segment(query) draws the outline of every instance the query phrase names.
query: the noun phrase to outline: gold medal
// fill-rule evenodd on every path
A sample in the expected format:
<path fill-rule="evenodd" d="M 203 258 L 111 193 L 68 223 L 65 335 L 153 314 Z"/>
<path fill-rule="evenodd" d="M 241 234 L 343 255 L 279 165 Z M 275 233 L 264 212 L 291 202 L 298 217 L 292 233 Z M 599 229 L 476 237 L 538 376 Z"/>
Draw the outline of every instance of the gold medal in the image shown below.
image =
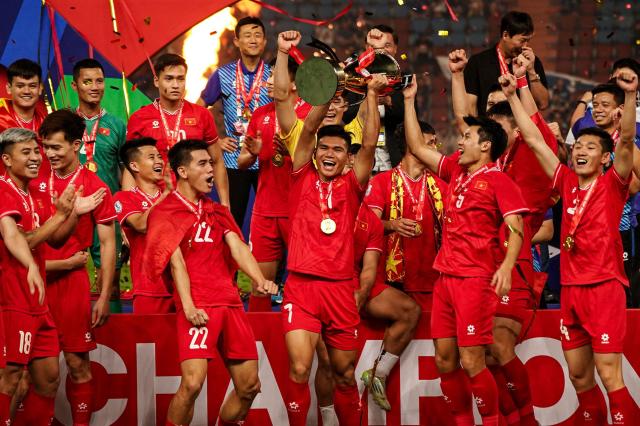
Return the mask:
<path fill-rule="evenodd" d="M 326 218 L 321 221 L 320 227 L 323 233 L 329 235 L 335 232 L 336 228 L 336 224 L 335 221 L 330 218 Z"/>
<path fill-rule="evenodd" d="M 98 169 L 97 163 L 96 163 L 93 161 L 87 161 L 85 165 L 88 170 L 94 173 L 96 173 Z"/>
<path fill-rule="evenodd" d="M 250 110 L 249 108 L 245 108 L 242 115 L 243 115 L 243 117 L 246 121 L 250 121 L 252 115 Z"/>
<path fill-rule="evenodd" d="M 416 223 L 415 228 L 415 234 L 417 235 L 421 235 L 422 233 L 422 227 L 420 223 Z"/>
<path fill-rule="evenodd" d="M 565 239 L 563 245 L 564 248 L 568 251 L 572 250 L 575 244 L 575 242 L 574 238 L 570 235 L 568 235 Z"/>
<path fill-rule="evenodd" d="M 272 157 L 271 160 L 273 165 L 277 167 L 281 167 L 284 163 L 284 156 L 279 152 L 275 152 Z"/>

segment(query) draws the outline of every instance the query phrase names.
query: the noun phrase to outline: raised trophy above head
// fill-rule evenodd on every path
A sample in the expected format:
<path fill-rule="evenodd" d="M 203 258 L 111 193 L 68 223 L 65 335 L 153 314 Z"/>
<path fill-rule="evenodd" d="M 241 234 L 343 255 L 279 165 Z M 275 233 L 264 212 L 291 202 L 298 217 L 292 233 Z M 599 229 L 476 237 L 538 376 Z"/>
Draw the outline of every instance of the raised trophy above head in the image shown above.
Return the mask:
<path fill-rule="evenodd" d="M 346 90 L 362 95 L 366 95 L 368 77 L 373 74 L 385 74 L 389 82 L 388 88 L 380 94 L 384 96 L 395 90 L 401 90 L 411 82 L 412 75 L 402 75 L 398 61 L 382 49 L 376 50 L 369 48 L 360 55 L 353 55 L 344 62 L 340 60 L 332 49 L 321 41 L 314 38 L 308 46 L 316 48 L 325 53 L 328 58 L 314 57 L 303 60 L 297 70 L 295 81 L 299 96 L 306 102 L 314 106 L 326 104 L 334 97 L 342 94 Z M 298 51 L 296 60 L 300 61 L 301 57 Z"/>

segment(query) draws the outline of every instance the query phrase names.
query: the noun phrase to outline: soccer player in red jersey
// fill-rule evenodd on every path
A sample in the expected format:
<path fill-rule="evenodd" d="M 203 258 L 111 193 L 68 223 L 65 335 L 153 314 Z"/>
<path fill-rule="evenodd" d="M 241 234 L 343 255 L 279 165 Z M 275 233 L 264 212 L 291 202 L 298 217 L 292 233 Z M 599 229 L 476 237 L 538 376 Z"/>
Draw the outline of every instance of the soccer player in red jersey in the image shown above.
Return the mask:
<path fill-rule="evenodd" d="M 373 369 L 364 372 L 362 378 L 369 388 L 375 402 L 386 410 L 390 409 L 385 392 L 385 380 L 412 337 L 421 311 L 431 311 L 433 286 L 439 275 L 432 267 L 440 242 L 441 224 L 443 209 L 443 196 L 446 192 L 446 184 L 436 176 L 425 170 L 425 166 L 406 148 L 404 125 L 399 125 L 394 138 L 403 156 L 400 164 L 393 169 L 376 175 L 371 181 L 365 201 L 383 222 L 387 236 L 384 261 L 380 265 L 381 280 L 392 285 L 367 304 L 367 312 L 371 311 L 372 316 L 389 320 L 391 324 L 385 336 L 382 349 Z M 424 145 L 436 151 L 436 132 L 428 123 L 419 122 Z M 393 287 L 400 288 L 419 304 L 413 303 L 401 292 Z"/>
<path fill-rule="evenodd" d="M 288 134 L 296 120 L 277 120 L 276 111 L 277 103 L 285 103 L 287 108 L 294 107 L 293 118 L 304 119 L 312 107 L 298 97 L 294 81 L 297 63 L 290 57 L 288 63 L 283 61 L 275 66 L 282 72 L 288 73 L 290 81 L 289 90 L 273 102 L 257 108 L 252 115 L 241 151 L 238 158 L 238 169 L 242 170 L 249 169 L 259 158 L 258 184 L 251 219 L 250 247 L 253 255 L 259 263 L 263 275 L 269 280 L 275 280 L 280 261 L 283 257 L 289 235 L 288 204 L 290 177 L 292 161 L 289 153 L 292 147 L 286 145 L 277 133 Z M 253 282 L 253 289 L 249 301 L 249 311 L 271 312 L 271 299 L 257 292 Z M 266 82 L 269 96 L 274 98 L 273 81 L 273 73 Z"/>
<path fill-rule="evenodd" d="M 502 296 L 508 293 L 511 283 L 511 273 L 521 247 L 523 233 L 522 214 L 528 211 L 519 189 L 511 179 L 494 165 L 506 148 L 507 137 L 500 125 L 493 120 L 467 117 L 468 128 L 458 143 L 459 155 L 448 158 L 424 146 L 414 107 L 417 86 L 415 81 L 405 91 L 405 132 L 410 151 L 431 170 L 450 184 L 445 200 L 442 243 L 433 267 L 442 273 L 434 288 L 431 325 L 436 351 L 436 364 L 441 375 L 441 386 L 458 424 L 473 424 L 471 406 L 460 370 L 461 363 L 467 376 L 484 424 L 498 425 L 498 398 L 496 384 L 485 363 L 485 354 L 488 345 L 492 343 L 492 324 L 497 302 L 495 293 Z M 499 229 L 504 220 L 510 230 L 507 253 L 502 262 L 498 256 L 500 244 Z M 480 256 L 477 247 L 484 247 Z"/>
<path fill-rule="evenodd" d="M 544 142 L 536 127 L 525 119 L 526 113 L 515 93 L 516 82 L 513 76 L 502 77 L 501 81 L 526 142 L 534 152 L 548 176 L 553 179 L 553 187 L 564 200 L 561 233 L 561 318 L 560 327 L 562 344 L 572 382 L 577 392 L 580 405 L 578 415 L 595 424 L 607 424 L 605 400 L 594 378 L 595 367 L 608 394 L 610 411 L 614 424 L 634 424 L 640 416 L 640 411 L 623 382 L 621 355 L 626 328 L 625 288 L 628 284 L 623 265 L 622 244 L 618 228 L 622 211 L 628 195 L 633 165 L 635 131 L 635 100 L 638 87 L 638 75 L 627 70 L 617 77 L 617 84 L 625 93 L 619 140 L 615 146 L 610 134 L 599 128 L 584 129 L 578 134 L 572 153 L 573 171 L 561 164 L 552 151 Z M 613 153 L 613 166 L 605 172 L 603 167 L 610 162 Z"/>
<path fill-rule="evenodd" d="M 367 111 L 362 147 L 355 159 L 353 170 L 342 176 L 347 161 L 351 137 L 342 126 L 332 125 L 324 126 L 318 131 L 330 105 L 313 108 L 303 123 L 293 158 L 293 168 L 290 192 L 290 235 L 288 261 L 289 276 L 286 285 L 282 311 L 286 344 L 290 360 L 289 378 L 284 397 L 290 424 L 296 426 L 305 424 L 310 402 L 308 382 L 313 356 L 321 333 L 327 345 L 336 383 L 334 398 L 335 409 L 341 424 L 348 425 L 360 424 L 359 396 L 354 377 L 354 366 L 357 346 L 358 304 L 362 295 L 353 291 L 353 234 L 356 218 L 373 164 L 380 122 L 377 106 L 378 93 L 387 85 L 386 77 L 375 74 L 368 84 Z M 281 36 L 286 39 L 279 43 L 278 56 L 286 60 L 291 45 L 295 45 L 298 36 Z M 276 88 L 281 87 L 277 81 L 282 74 L 276 73 Z"/>
<path fill-rule="evenodd" d="M 174 54 L 164 54 L 156 59 L 154 66 L 157 76 L 154 80 L 154 85 L 159 89 L 159 98 L 149 105 L 142 107 L 129 118 L 127 129 L 127 139 L 150 137 L 157 141 L 157 148 L 167 165 L 167 156 L 169 149 L 179 141 L 185 139 L 197 139 L 204 140 L 209 146 L 209 152 L 214 162 L 215 180 L 214 184 L 221 204 L 229 207 L 228 181 L 220 147 L 217 143 L 218 137 L 212 115 L 206 108 L 192 103 L 184 99 L 186 83 L 187 63 L 181 56 Z M 122 189 L 130 189 L 134 184 L 133 179 L 128 171 L 124 171 Z"/>
<path fill-rule="evenodd" d="M 27 59 L 19 59 L 11 64 L 7 70 L 7 77 L 8 81 L 7 90 L 11 95 L 11 99 L 0 98 L 0 132 L 10 128 L 25 128 L 37 132 L 47 113 L 44 104 L 39 100 L 43 90 L 41 67 L 36 63 Z M 0 162 L 0 175 L 4 173 L 4 164 Z M 40 169 L 48 169 L 48 162 L 43 158 L 45 167 Z"/>
<path fill-rule="evenodd" d="M 166 425 L 188 425 L 193 415 L 193 407 L 207 374 L 208 361 L 215 357 L 216 347 L 224 359 L 236 389 L 226 400 L 220 411 L 220 425 L 237 424 L 245 419 L 253 400 L 260 388 L 255 340 L 238 293 L 233 283 L 234 261 L 250 277 L 258 283 L 258 290 L 268 294 L 278 291 L 274 283 L 264 278 L 248 247 L 241 239 L 241 233 L 228 209 L 206 198 L 213 185 L 213 163 L 204 141 L 184 140 L 175 145 L 168 153 L 171 167 L 177 178 L 177 189 L 154 207 L 150 212 L 143 271 L 153 281 L 159 280 L 159 275 L 169 265 L 176 289 L 174 296 L 177 308 L 178 349 L 182 374 L 181 385 L 170 403 Z"/>
<path fill-rule="evenodd" d="M 133 313 L 138 314 L 154 314 L 176 312 L 172 297 L 172 284 L 167 274 L 160 274 L 160 281 L 152 281 L 142 273 L 142 267 L 148 221 L 148 217 L 152 207 L 166 197 L 171 189 L 171 180 L 169 174 L 169 170 L 164 168 L 164 162 L 156 146 L 156 140 L 149 138 L 129 140 L 121 149 L 121 157 L 124 165 L 134 178 L 136 185 L 130 190 L 120 191 L 113 196 L 114 208 L 128 240 L 131 254 L 131 276 L 133 287 Z M 163 179 L 163 172 L 166 179 L 164 192 L 160 188 L 159 184 Z"/>
<path fill-rule="evenodd" d="M 0 424 L 11 424 L 10 403 L 26 365 L 31 375 L 32 390 L 23 402 L 27 409 L 18 413 L 15 420 L 18 424 L 49 425 L 53 417 L 55 396 L 58 388 L 58 361 L 59 347 L 57 330 L 45 298 L 43 244 L 46 240 L 53 245 L 61 245 L 68 238 L 77 222 L 77 216 L 73 211 L 77 195 L 73 184 L 66 188 L 52 204 L 49 198 L 33 198 L 28 183 L 37 177 L 42 163 L 42 157 L 34 132 L 26 129 L 12 128 L 0 133 L 0 148 L 6 173 L 0 180 L 0 196 L 3 201 L 0 205 L 0 258 L 2 265 L 0 272 L 0 297 L 6 340 L 3 344 L 7 363 L 0 377 Z"/>
<path fill-rule="evenodd" d="M 82 215 L 72 236 L 61 248 L 47 248 L 45 256 L 48 262 L 67 259 L 80 251 L 85 251 L 92 244 L 95 227 L 100 244 L 101 260 L 101 282 L 96 283 L 101 292 L 92 309 L 90 298 L 90 281 L 85 267 L 69 270 L 52 270 L 48 267 L 47 275 L 49 304 L 59 334 L 60 344 L 69 370 L 67 393 L 71 406 L 74 425 L 84 425 L 90 422 L 94 392 L 89 354 L 96 346 L 91 329 L 103 325 L 109 314 L 109 302 L 115 267 L 115 239 L 114 222 L 116 215 L 108 187 L 93 173 L 80 164 L 78 154 L 85 127 L 84 119 L 68 110 L 58 110 L 47 116 L 40 129 L 44 149 L 51 165 L 50 172 L 41 176 L 35 188 L 40 195 L 45 197 L 56 192 L 61 194 L 70 183 L 82 187 L 87 194 L 93 194 L 100 191 L 106 194 L 103 202 L 89 214 Z"/>

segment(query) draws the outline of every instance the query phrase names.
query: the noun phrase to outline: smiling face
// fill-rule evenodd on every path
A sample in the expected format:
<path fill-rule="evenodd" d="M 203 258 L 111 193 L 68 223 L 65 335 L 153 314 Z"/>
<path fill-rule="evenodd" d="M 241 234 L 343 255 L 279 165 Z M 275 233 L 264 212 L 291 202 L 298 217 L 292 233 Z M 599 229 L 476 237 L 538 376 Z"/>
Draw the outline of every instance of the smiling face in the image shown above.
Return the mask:
<path fill-rule="evenodd" d="M 622 115 L 621 106 L 616 102 L 613 94 L 606 92 L 601 92 L 594 95 L 592 100 L 593 106 L 592 115 L 595 123 L 601 128 L 606 129 L 616 124 L 616 123 Z"/>
<path fill-rule="evenodd" d="M 263 30 L 259 25 L 253 24 L 244 25 L 238 29 L 238 36 L 234 40 L 234 44 L 240 51 L 242 55 L 249 57 L 259 57 L 263 55 L 267 41 Z"/>
<path fill-rule="evenodd" d="M 36 140 L 30 140 L 23 142 L 18 142 L 9 147 L 6 152 L 2 154 L 2 160 L 6 168 L 14 176 L 22 180 L 31 180 L 37 177 L 42 161 L 42 156 Z"/>
<path fill-rule="evenodd" d="M 328 110 L 322 123 L 323 126 L 330 125 L 338 125 L 342 124 L 342 120 L 344 115 L 348 108 L 348 104 L 342 96 L 336 96 L 331 102 Z"/>
<path fill-rule="evenodd" d="M 572 161 L 574 165 L 574 170 L 578 176 L 586 178 L 601 174 L 604 166 L 609 162 L 611 157 L 609 152 L 604 152 L 599 137 L 594 135 L 585 134 L 580 136 L 575 143 L 572 152 Z"/>
<path fill-rule="evenodd" d="M 347 164 L 349 156 L 347 143 L 343 138 L 336 136 L 323 136 L 317 143 L 315 154 L 315 159 L 317 166 L 318 172 L 324 180 L 328 180 L 340 175 Z"/>
<path fill-rule="evenodd" d="M 213 166 L 213 160 L 207 151 L 203 149 L 199 149 L 191 152 L 191 160 L 188 165 L 178 167 L 178 174 L 180 178 L 187 181 L 189 185 L 197 192 L 201 194 L 207 194 L 211 192 L 214 183 Z"/>
<path fill-rule="evenodd" d="M 27 109 L 34 108 L 43 90 L 39 77 L 35 76 L 27 79 L 22 77 L 16 76 L 12 80 L 11 82 L 7 84 L 7 91 L 10 93 L 12 101 L 15 105 L 23 109 Z"/>
<path fill-rule="evenodd" d="M 60 131 L 47 136 L 47 137 L 42 140 L 44 150 L 53 170 L 66 170 L 77 158 L 78 152 L 80 148 L 80 140 L 68 141 L 65 138 L 64 132 Z"/>
<path fill-rule="evenodd" d="M 186 68 L 180 64 L 176 66 L 168 66 L 161 70 L 157 77 L 154 81 L 154 85 L 159 89 L 159 94 L 160 98 L 172 102 L 178 101 L 184 97 L 186 84 Z"/>
<path fill-rule="evenodd" d="M 135 159 L 131 161 L 130 166 L 138 175 L 141 179 L 157 183 L 163 179 L 163 172 L 164 162 L 161 155 L 155 146 L 148 145 L 139 147 Z"/>
<path fill-rule="evenodd" d="M 487 140 L 481 141 L 478 132 L 480 128 L 479 126 L 472 126 L 466 129 L 462 137 L 458 142 L 458 148 L 461 154 L 457 163 L 464 167 L 468 167 L 476 163 L 482 159 L 483 154 L 490 152 L 491 142 Z"/>

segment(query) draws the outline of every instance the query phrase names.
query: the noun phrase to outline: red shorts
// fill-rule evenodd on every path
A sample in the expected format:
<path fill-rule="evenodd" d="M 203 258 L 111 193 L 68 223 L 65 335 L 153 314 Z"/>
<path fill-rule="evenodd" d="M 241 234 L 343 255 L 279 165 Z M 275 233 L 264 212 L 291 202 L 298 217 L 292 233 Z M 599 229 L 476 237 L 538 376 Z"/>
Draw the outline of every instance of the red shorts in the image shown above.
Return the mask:
<path fill-rule="evenodd" d="M 531 317 L 530 309 L 534 308 L 535 303 L 533 295 L 533 286 L 535 277 L 532 262 L 518 260 L 518 264 L 522 274 L 515 267 L 512 271 L 512 285 L 509 294 L 498 298 L 498 303 L 495 316 L 498 317 L 508 318 L 523 324 Z M 523 278 L 522 273 L 525 276 L 526 282 Z"/>
<path fill-rule="evenodd" d="M 410 296 L 421 308 L 422 311 L 429 312 L 432 310 L 433 302 L 433 293 L 425 291 L 426 292 L 406 292 L 406 294 Z"/>
<path fill-rule="evenodd" d="M 560 326 L 562 346 L 563 350 L 568 350 L 591 344 L 594 352 L 601 353 L 622 353 L 624 339 L 626 331 L 626 299 L 624 286 L 616 279 L 593 285 L 561 286 L 561 319 Z"/>
<path fill-rule="evenodd" d="M 286 217 L 268 217 L 254 214 L 251 218 L 250 229 L 250 238 L 249 236 L 251 251 L 257 262 L 267 262 L 278 261 L 283 258 L 286 247 L 289 237 L 289 219 Z"/>
<path fill-rule="evenodd" d="M 431 317 L 431 327 L 433 339 L 457 337 L 459 347 L 486 345 L 493 342 L 492 329 L 497 300 L 493 289 L 490 285 L 490 278 L 474 277 L 463 278 L 443 274 L 435 284 L 433 296 L 433 305 Z"/>
<path fill-rule="evenodd" d="M 151 314 L 160 314 L 175 313 L 176 310 L 173 298 L 170 296 L 157 296 L 135 295 L 133 299 L 133 313 L 142 315 Z"/>
<path fill-rule="evenodd" d="M 322 333 L 326 344 L 340 350 L 355 350 L 359 347 L 357 330 L 360 320 L 353 293 L 353 280 L 337 281 L 329 281 L 311 276 L 298 274 L 290 272 L 285 287 L 282 309 L 283 326 L 285 334 L 290 331 L 301 329 L 316 333 Z"/>
<path fill-rule="evenodd" d="M 205 359 L 209 360 L 215 358 L 216 350 L 225 360 L 258 360 L 255 338 L 250 325 L 242 307 L 229 306 L 203 307 L 209 318 L 206 326 L 197 327 L 193 325 L 186 319 L 184 311 L 180 310 L 176 313 L 177 323 L 178 349 L 180 363 L 189 359 Z"/>
<path fill-rule="evenodd" d="M 91 328 L 91 317 L 90 286 L 89 279 L 86 269 L 80 268 L 49 281 L 46 289 L 49 307 L 51 313 L 59 334 L 60 345 L 63 351 L 83 353 L 91 351 L 97 347 Z"/>
<path fill-rule="evenodd" d="M 1 310 L 0 313 L 0 349 L 2 349 L 1 353 L 0 354 L 0 369 L 4 368 L 6 365 L 6 346 L 4 326 L 3 316 L 3 312 Z"/>
<path fill-rule="evenodd" d="M 15 311 L 3 311 L 6 357 L 6 362 L 23 365 L 27 365 L 32 359 L 48 357 L 59 357 L 60 347 L 58 341 L 58 334 L 51 314 L 48 312 L 36 315 Z"/>
<path fill-rule="evenodd" d="M 381 293 L 389 287 L 388 285 L 376 281 L 372 287 L 369 294 L 367 301 L 369 301 L 381 294 Z"/>

